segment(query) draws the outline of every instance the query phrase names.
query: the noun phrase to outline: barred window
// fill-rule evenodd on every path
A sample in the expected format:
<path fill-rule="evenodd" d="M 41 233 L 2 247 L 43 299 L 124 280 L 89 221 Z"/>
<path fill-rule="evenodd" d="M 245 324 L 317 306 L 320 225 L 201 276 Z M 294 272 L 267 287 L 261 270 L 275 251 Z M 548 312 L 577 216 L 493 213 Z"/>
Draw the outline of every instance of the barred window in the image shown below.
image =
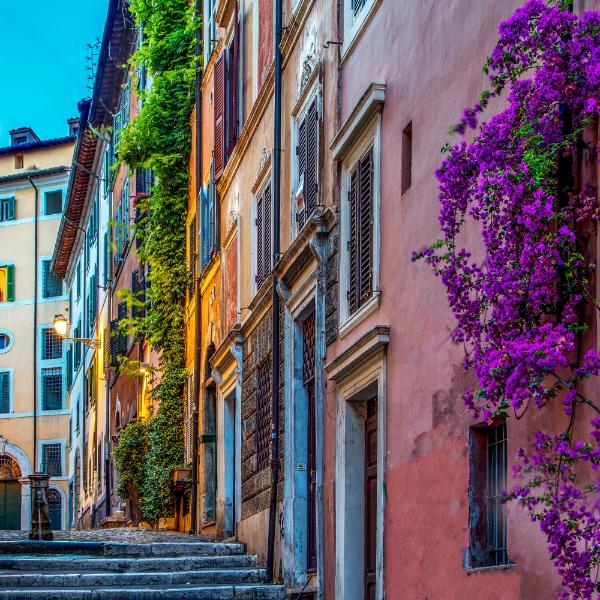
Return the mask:
<path fill-rule="evenodd" d="M 62 378 L 63 376 L 61 367 L 56 368 L 42 369 L 42 410 L 46 411 L 55 410 L 61 410 L 63 407 Z"/>
<path fill-rule="evenodd" d="M 490 427 L 476 427 L 471 430 L 471 452 L 470 503 L 471 507 L 470 530 L 470 544 L 469 561 L 471 567 L 494 566 L 508 564 L 506 504 L 504 498 L 507 482 L 507 436 L 506 423 Z"/>
<path fill-rule="evenodd" d="M 43 330 L 42 359 L 45 360 L 53 360 L 62 358 L 63 350 L 63 339 L 55 332 L 53 328 L 48 328 Z"/>
<path fill-rule="evenodd" d="M 261 471 L 269 465 L 269 458 L 272 416 L 271 413 L 271 364 L 268 359 L 260 365 L 257 370 L 257 392 L 256 438 L 257 460 L 257 471 Z"/>
<path fill-rule="evenodd" d="M 53 477 L 58 477 L 62 476 L 62 447 L 60 443 L 50 443 L 48 444 L 43 444 L 42 449 L 42 471 Z"/>
<path fill-rule="evenodd" d="M 42 260 L 42 298 L 50 298 L 62 296 L 63 292 L 63 282 L 61 278 L 53 272 L 51 270 L 51 260 Z"/>

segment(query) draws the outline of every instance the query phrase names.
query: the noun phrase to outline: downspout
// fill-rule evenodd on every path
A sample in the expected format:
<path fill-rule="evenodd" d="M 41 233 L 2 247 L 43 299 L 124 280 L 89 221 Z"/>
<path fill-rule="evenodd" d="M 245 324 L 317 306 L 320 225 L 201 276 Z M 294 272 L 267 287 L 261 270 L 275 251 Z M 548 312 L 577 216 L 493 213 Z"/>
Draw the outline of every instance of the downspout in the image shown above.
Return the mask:
<path fill-rule="evenodd" d="M 34 189 L 35 200 L 34 201 L 34 289 L 33 312 L 33 330 L 34 334 L 33 338 L 33 471 L 37 473 L 37 408 L 38 392 L 37 388 L 38 384 L 37 371 L 37 348 L 38 334 L 37 329 L 38 317 L 37 313 L 38 297 L 38 281 L 39 277 L 38 268 L 38 238 L 39 206 L 39 189 L 34 182 L 30 175 L 28 178 L 29 182 Z"/>
<path fill-rule="evenodd" d="M 111 404 L 110 399 L 110 378 L 107 372 L 106 365 L 104 365 L 105 389 L 105 450 L 104 454 L 105 466 L 105 495 L 106 517 L 112 515 L 111 504 L 111 487 L 110 466 L 111 444 L 110 421 Z M 107 267 L 105 293 L 105 301 L 107 304 L 107 327 L 109 328 L 112 321 L 112 279 L 111 275 L 112 259 L 109 252 L 106 268 Z M 107 224 L 112 222 L 112 190 L 110 186 L 111 181 L 110 176 L 106 174 L 107 180 L 109 187 L 108 218 Z M 106 241 L 110 243 L 112 237 L 110 234 L 111 229 L 108 227 L 109 234 Z M 102 343 L 107 343 L 105 338 Z M 105 247 L 104 251 L 106 254 L 107 250 Z"/>
<path fill-rule="evenodd" d="M 201 358 L 202 330 L 202 304 L 200 284 L 200 273 L 201 265 L 199 248 L 202 244 L 196 243 L 197 258 L 196 263 L 195 300 L 195 325 L 194 348 L 193 385 L 192 440 L 192 481 L 191 498 L 190 533 L 195 534 L 198 529 L 197 519 L 198 499 L 198 459 L 199 445 L 198 441 L 199 421 L 199 407 L 201 388 L 201 370 L 200 366 Z M 202 95 L 201 91 L 202 79 L 202 72 L 201 67 L 203 26 L 202 17 L 202 0 L 196 0 L 195 11 L 197 21 L 195 32 L 196 40 L 195 47 L 196 69 L 195 92 L 195 129 L 196 151 L 195 171 L 196 181 L 196 238 L 198 242 L 200 235 L 200 198 L 202 183 L 202 136 L 201 132 L 202 120 Z"/>
<path fill-rule="evenodd" d="M 280 304 L 277 278 L 274 274 L 272 293 L 272 410 L 271 481 L 269 515 L 266 578 L 268 582 L 274 580 L 274 561 L 278 482 L 280 469 L 279 456 L 279 377 L 280 347 L 279 343 L 280 317 Z M 273 268 L 278 264 L 280 251 L 280 197 L 281 175 L 281 112 L 282 90 L 282 55 L 280 47 L 282 35 L 282 0 L 274 0 L 274 126 L 273 155 L 272 159 L 273 171 Z"/>

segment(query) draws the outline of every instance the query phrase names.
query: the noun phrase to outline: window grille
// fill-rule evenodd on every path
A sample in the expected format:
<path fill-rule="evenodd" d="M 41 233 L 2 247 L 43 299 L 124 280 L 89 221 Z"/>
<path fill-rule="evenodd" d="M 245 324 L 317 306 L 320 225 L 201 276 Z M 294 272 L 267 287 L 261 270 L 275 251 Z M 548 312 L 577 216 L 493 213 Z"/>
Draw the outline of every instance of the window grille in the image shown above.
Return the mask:
<path fill-rule="evenodd" d="M 348 196 L 350 229 L 348 243 L 349 265 L 349 278 L 348 301 L 350 313 L 355 313 L 372 295 L 373 269 L 373 176 L 374 172 L 373 153 L 372 147 L 358 162 L 350 175 L 350 187 Z"/>
<path fill-rule="evenodd" d="M 507 475 L 507 444 L 506 425 L 502 424 L 487 431 L 487 477 L 488 543 L 490 558 L 490 565 L 501 565 L 508 563 L 506 528 L 506 505 L 503 495 L 506 491 Z"/>
<path fill-rule="evenodd" d="M 63 205 L 63 194 L 62 190 L 54 190 L 56 191 L 45 192 L 45 215 L 53 215 L 62 213 Z"/>
<path fill-rule="evenodd" d="M 261 364 L 257 370 L 257 388 L 256 392 L 257 396 L 256 434 L 257 464 L 257 471 L 261 471 L 269 465 L 269 457 L 272 419 L 271 410 L 271 365 L 269 359 Z"/>
<path fill-rule="evenodd" d="M 56 368 L 42 369 L 42 410 L 46 411 L 55 410 L 60 410 L 63 408 L 62 393 L 62 370 L 61 366 Z"/>
<path fill-rule="evenodd" d="M 62 296 L 63 292 L 63 282 L 61 278 L 53 272 L 51 270 L 51 260 L 44 260 L 42 264 L 42 294 L 43 298 L 50 298 Z"/>
<path fill-rule="evenodd" d="M 4 198 L 0 199 L 0 222 L 10 221 L 15 219 L 15 200 L 14 196 L 9 198 Z"/>
<path fill-rule="evenodd" d="M 45 360 L 50 360 L 61 359 L 63 354 L 63 339 L 51 328 L 43 329 L 43 336 L 42 359 Z"/>
<path fill-rule="evenodd" d="M 21 471 L 16 461 L 11 457 L 5 454 L 5 455 L 0 456 L 0 480 L 13 479 L 17 479 L 21 477 Z"/>
<path fill-rule="evenodd" d="M 6 414 L 10 412 L 10 382 L 11 376 L 9 371 L 0 372 L 0 414 Z"/>
<path fill-rule="evenodd" d="M 42 449 L 42 471 L 52 477 L 58 477 L 62 476 L 62 448 L 60 443 L 52 443 L 50 444 L 43 444 Z"/>

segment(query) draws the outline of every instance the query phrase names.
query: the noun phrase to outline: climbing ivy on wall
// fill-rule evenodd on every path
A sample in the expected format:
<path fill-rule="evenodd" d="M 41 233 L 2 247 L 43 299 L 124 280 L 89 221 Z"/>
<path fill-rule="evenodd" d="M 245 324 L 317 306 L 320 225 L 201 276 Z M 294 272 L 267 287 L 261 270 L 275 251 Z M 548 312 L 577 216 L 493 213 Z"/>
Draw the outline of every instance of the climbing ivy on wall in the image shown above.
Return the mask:
<path fill-rule="evenodd" d="M 174 512 L 171 485 L 172 471 L 183 464 L 184 452 L 182 429 L 183 417 L 183 391 L 186 378 L 185 361 L 184 308 L 189 276 L 186 267 L 186 224 L 191 140 L 190 119 L 194 103 L 195 59 L 195 19 L 188 0 L 131 0 L 130 9 L 139 27 L 143 29 L 143 42 L 131 59 L 132 73 L 145 69 L 151 82 L 147 89 L 140 91 L 141 109 L 124 131 L 119 148 L 119 161 L 131 169 L 150 168 L 155 181 L 150 194 L 136 197 L 137 222 L 135 234 L 140 262 L 148 266 L 146 307 L 142 314 L 127 321 L 130 332 L 144 335 L 149 344 L 160 353 L 160 378 L 152 393 L 158 409 L 147 424 L 147 452 L 138 458 L 143 464 L 141 476 L 141 511 L 147 521 L 154 523 Z M 121 479 L 128 466 L 121 462 Z M 115 452 L 119 454 L 120 439 Z"/>

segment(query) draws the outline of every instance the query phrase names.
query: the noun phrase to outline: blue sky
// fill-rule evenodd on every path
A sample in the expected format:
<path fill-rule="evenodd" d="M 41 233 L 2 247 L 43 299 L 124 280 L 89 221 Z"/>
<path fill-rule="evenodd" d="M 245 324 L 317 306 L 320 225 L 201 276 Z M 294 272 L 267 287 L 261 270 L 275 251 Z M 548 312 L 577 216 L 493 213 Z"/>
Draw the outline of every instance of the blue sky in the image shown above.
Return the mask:
<path fill-rule="evenodd" d="M 87 90 L 87 50 L 86 45 L 102 35 L 108 0 L 0 0 L 0 147 L 9 144 L 8 130 L 30 125 L 42 139 L 68 135 L 66 119 L 77 115 L 77 102 L 91 93 Z"/>

